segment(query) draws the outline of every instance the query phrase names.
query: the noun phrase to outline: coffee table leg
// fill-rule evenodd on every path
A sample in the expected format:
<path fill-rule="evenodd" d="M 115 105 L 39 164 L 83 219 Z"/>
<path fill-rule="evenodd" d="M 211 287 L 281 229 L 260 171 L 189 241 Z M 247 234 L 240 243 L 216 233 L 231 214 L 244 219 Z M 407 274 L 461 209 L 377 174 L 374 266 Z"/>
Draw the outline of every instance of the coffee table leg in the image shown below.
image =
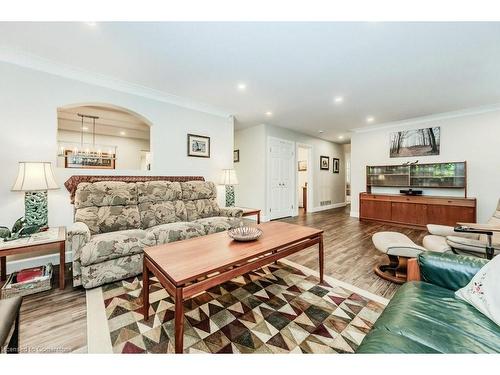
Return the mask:
<path fill-rule="evenodd" d="M 0 273 L 1 273 L 0 277 L 0 281 L 6 281 L 6 257 L 0 257 Z"/>
<path fill-rule="evenodd" d="M 143 285 L 142 289 L 143 305 L 143 316 L 145 321 L 148 321 L 149 315 L 149 271 L 146 265 L 146 258 L 144 255 L 143 266 Z"/>
<path fill-rule="evenodd" d="M 65 288 L 65 242 L 61 242 L 59 247 L 60 253 L 60 257 L 59 278 L 59 286 L 60 290 L 64 290 Z"/>
<path fill-rule="evenodd" d="M 324 255 L 323 238 L 323 234 L 321 234 L 319 240 L 319 266 L 320 282 L 323 283 L 324 269 Z"/>
<path fill-rule="evenodd" d="M 184 290 L 181 288 L 176 288 L 175 303 L 175 353 L 183 353 L 183 336 L 184 326 L 183 299 L 182 295 Z"/>

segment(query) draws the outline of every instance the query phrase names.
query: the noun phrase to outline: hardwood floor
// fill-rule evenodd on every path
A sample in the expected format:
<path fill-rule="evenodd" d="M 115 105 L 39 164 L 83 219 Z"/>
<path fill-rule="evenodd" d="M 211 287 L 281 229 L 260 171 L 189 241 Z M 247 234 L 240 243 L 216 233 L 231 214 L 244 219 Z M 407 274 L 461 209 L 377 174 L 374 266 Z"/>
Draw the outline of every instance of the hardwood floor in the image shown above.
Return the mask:
<path fill-rule="evenodd" d="M 23 352 L 54 353 L 62 353 L 80 351 L 86 352 L 87 338 L 86 315 L 86 298 L 85 291 L 82 287 L 76 288 L 72 287 L 71 271 L 68 270 L 68 263 L 66 273 L 66 288 L 61 291 L 58 286 L 58 267 L 54 267 L 53 286 L 51 290 L 24 297 L 20 314 L 20 348 Z"/>
<path fill-rule="evenodd" d="M 388 298 L 392 297 L 398 286 L 377 277 L 371 269 L 380 262 L 385 262 L 386 258 L 373 247 L 371 237 L 375 232 L 394 230 L 404 233 L 417 243 L 421 243 L 424 231 L 389 226 L 375 223 L 361 222 L 357 219 L 349 217 L 349 208 L 339 208 L 316 213 L 309 213 L 293 218 L 283 219 L 287 222 L 310 226 L 324 230 L 325 274 Z M 66 289 L 60 292 L 57 285 L 58 275 L 54 276 L 54 286 L 52 290 L 25 297 L 21 309 L 20 346 L 31 352 L 58 353 L 65 352 L 86 352 L 87 339 L 85 291 L 82 287 L 72 288 L 71 272 L 66 272 Z M 317 249 L 314 247 L 291 256 L 287 259 L 318 271 Z"/>
<path fill-rule="evenodd" d="M 399 286 L 380 278 L 373 273 L 373 267 L 378 264 L 387 262 L 387 257 L 374 248 L 371 238 L 374 233 L 382 231 L 397 231 L 405 234 L 415 242 L 421 244 L 425 231 L 414 229 L 397 227 L 371 222 L 361 222 L 357 219 L 349 216 L 349 207 L 340 208 L 283 219 L 286 222 L 309 226 L 324 230 L 324 241 L 325 261 L 324 270 L 325 274 L 387 298 L 391 298 Z M 286 258 L 314 270 L 319 270 L 317 251 L 314 247 Z"/>

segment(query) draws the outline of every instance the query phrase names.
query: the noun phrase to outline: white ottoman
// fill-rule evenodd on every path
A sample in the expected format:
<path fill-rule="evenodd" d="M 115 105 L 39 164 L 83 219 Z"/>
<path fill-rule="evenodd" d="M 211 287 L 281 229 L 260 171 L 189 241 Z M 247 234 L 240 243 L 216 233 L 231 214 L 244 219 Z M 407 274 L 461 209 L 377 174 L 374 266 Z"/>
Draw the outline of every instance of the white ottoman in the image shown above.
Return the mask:
<path fill-rule="evenodd" d="M 387 280 L 400 284 L 406 282 L 407 276 L 406 270 L 407 266 L 407 259 L 416 257 L 422 252 L 427 251 L 427 249 L 414 243 L 412 240 L 402 233 L 394 232 L 379 232 L 372 235 L 372 240 L 375 247 L 381 252 L 388 255 L 389 260 L 389 264 L 378 265 L 374 267 L 374 272 L 379 276 Z"/>

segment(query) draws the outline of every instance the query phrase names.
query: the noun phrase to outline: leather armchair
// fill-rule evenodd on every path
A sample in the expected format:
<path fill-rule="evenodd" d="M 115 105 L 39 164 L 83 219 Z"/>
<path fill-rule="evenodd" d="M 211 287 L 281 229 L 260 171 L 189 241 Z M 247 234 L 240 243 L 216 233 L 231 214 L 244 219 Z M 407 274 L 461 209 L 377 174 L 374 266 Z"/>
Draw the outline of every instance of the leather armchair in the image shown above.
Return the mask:
<path fill-rule="evenodd" d="M 430 251 L 436 251 L 440 252 L 452 250 L 453 252 L 480 256 L 484 256 L 486 252 L 487 238 L 485 235 L 455 232 L 454 227 L 432 224 L 428 224 L 427 229 L 430 234 L 424 237 L 423 242 L 423 246 Z M 492 216 L 488 221 L 487 224 L 500 227 L 500 201 L 499 199 L 496 210 Z M 500 232 L 495 232 L 492 238 L 492 245 L 496 254 L 500 253 Z"/>

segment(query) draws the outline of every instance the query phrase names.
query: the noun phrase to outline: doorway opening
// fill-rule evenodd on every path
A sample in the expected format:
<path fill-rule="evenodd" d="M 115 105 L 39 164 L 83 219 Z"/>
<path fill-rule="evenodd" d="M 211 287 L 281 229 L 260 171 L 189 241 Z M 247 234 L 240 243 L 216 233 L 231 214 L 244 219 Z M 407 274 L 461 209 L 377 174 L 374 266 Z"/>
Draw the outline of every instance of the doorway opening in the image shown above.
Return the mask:
<path fill-rule="evenodd" d="M 312 146 L 299 144 L 297 146 L 297 184 L 298 210 L 298 215 L 300 216 L 312 211 L 312 171 L 311 161 L 312 157 Z"/>

